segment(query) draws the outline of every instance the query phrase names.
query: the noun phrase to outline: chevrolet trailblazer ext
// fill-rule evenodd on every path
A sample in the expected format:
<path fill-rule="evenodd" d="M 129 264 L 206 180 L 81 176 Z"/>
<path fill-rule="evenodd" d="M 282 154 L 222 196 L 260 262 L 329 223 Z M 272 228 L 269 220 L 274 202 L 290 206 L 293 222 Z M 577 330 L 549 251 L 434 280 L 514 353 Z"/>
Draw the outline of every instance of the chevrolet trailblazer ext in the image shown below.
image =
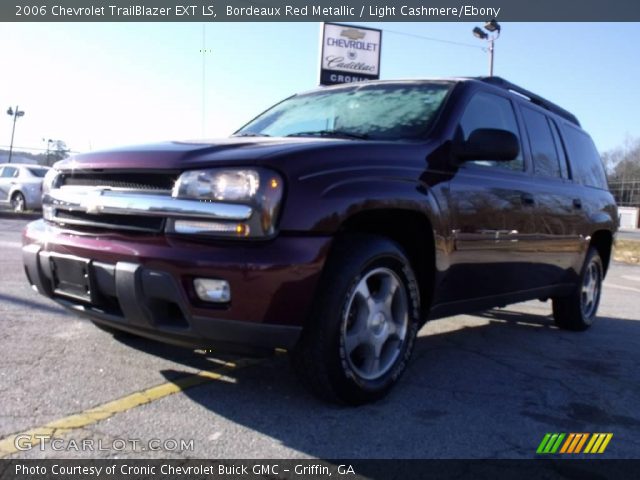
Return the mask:
<path fill-rule="evenodd" d="M 571 113 L 520 87 L 496 78 L 407 81 L 380 81 L 325 88 L 290 97 L 263 113 L 229 138 L 205 143 L 177 142 L 79 155 L 58 163 L 44 181 L 43 218 L 25 229 L 23 254 L 28 280 L 38 291 L 101 326 L 178 344 L 205 347 L 268 349 L 288 348 L 293 366 L 311 389 L 326 399 L 354 404 L 376 400 L 388 392 L 407 366 L 419 328 L 427 319 L 480 310 L 531 299 L 551 299 L 556 326 L 572 330 L 587 330 L 595 318 L 617 224 L 617 211 L 595 146 Z"/>

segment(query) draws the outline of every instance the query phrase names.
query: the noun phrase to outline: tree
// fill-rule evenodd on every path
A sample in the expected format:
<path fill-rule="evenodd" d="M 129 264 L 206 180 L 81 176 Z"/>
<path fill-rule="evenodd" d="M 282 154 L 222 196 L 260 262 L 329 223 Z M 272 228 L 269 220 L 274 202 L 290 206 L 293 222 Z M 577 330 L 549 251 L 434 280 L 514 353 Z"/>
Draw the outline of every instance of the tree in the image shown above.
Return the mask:
<path fill-rule="evenodd" d="M 610 189 L 619 205 L 640 206 L 640 139 L 627 138 L 622 146 L 616 148 L 603 153 L 601 156 L 606 169 L 607 169 Z"/>
<path fill-rule="evenodd" d="M 49 166 L 53 165 L 54 163 L 67 157 L 68 157 L 70 151 L 65 142 L 61 140 L 50 140 L 48 146 L 45 163 Z"/>
<path fill-rule="evenodd" d="M 616 182 L 627 181 L 640 181 L 640 138 L 627 138 L 622 146 L 613 149 L 605 152 L 602 155 L 603 162 L 608 173 L 610 181 Z"/>

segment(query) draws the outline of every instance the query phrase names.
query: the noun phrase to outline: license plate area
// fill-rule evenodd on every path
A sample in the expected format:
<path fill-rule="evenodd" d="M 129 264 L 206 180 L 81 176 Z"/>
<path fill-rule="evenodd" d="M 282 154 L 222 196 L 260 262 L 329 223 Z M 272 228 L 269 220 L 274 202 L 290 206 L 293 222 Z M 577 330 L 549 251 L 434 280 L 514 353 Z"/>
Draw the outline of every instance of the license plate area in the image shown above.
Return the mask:
<path fill-rule="evenodd" d="M 92 292 L 90 264 L 91 260 L 69 256 L 51 255 L 49 258 L 52 275 L 53 291 L 55 294 L 71 298 L 85 302 L 91 303 L 93 299 Z"/>

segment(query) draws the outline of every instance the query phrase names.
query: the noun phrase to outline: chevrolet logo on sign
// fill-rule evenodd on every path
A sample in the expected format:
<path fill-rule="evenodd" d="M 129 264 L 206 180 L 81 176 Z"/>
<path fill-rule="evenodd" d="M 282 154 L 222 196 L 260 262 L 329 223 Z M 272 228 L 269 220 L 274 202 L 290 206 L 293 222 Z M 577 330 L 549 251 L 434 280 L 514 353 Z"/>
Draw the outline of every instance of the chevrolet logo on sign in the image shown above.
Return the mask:
<path fill-rule="evenodd" d="M 340 35 L 354 41 L 363 39 L 365 37 L 365 33 L 362 31 L 356 29 L 350 28 L 351 29 L 346 29 L 341 31 Z"/>

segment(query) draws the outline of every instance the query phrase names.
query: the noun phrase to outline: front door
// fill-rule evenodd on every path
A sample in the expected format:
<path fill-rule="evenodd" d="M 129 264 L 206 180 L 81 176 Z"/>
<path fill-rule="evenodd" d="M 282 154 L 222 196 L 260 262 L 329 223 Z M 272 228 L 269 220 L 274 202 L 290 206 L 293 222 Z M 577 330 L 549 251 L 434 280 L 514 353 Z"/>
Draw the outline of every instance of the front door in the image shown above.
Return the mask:
<path fill-rule="evenodd" d="M 529 268 L 533 260 L 536 231 L 534 209 L 535 201 L 530 190 L 530 175 L 526 172 L 522 146 L 518 157 L 510 162 L 496 161 L 469 161 L 461 165 L 449 183 L 448 198 L 453 244 L 450 267 L 445 281 L 449 286 L 441 289 L 448 298 L 439 299 L 444 303 L 482 298 L 530 289 L 532 285 L 529 276 Z M 465 140 L 474 129 L 491 128 L 510 131 L 520 139 L 520 130 L 511 100 L 502 96 L 485 92 L 478 92 L 472 97 L 461 116 L 456 135 Z"/>
<path fill-rule="evenodd" d="M 9 197 L 12 185 L 14 182 L 14 177 L 17 175 L 18 171 L 15 167 L 7 166 L 2 167 L 4 168 L 0 168 L 0 202 L 7 202 L 10 200 Z"/>

